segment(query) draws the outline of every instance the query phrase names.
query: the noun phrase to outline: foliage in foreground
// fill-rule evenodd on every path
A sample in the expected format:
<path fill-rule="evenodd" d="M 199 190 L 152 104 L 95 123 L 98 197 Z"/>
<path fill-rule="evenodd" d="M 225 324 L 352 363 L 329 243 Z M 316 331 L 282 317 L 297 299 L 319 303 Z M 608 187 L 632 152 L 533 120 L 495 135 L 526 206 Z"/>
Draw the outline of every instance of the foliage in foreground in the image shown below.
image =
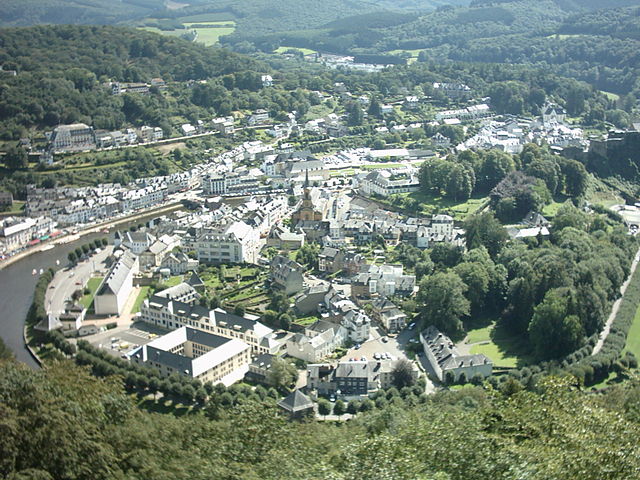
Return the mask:
<path fill-rule="evenodd" d="M 640 386 L 637 380 L 608 394 L 606 398 L 587 396 L 573 388 L 568 380 L 553 378 L 541 382 L 537 392 L 518 392 L 509 397 L 479 388 L 436 394 L 414 408 L 397 408 L 392 402 L 387 408 L 359 415 L 354 421 L 337 425 L 321 422 L 289 423 L 270 406 L 250 401 L 212 421 L 199 414 L 178 418 L 138 411 L 114 380 L 97 380 L 69 363 L 57 364 L 37 373 L 10 361 L 0 368 L 0 475 L 6 478 L 132 479 L 136 478 L 323 479 L 505 479 L 518 478 L 541 479 L 610 479 L 637 478 L 640 468 L 634 456 L 640 427 L 636 403 Z"/>

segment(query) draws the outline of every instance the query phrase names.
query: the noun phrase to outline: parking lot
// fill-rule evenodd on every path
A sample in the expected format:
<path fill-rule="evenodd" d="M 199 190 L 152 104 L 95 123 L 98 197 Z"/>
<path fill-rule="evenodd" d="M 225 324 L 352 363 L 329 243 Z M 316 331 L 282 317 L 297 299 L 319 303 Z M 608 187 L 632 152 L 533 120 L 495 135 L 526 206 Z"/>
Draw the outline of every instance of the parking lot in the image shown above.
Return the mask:
<path fill-rule="evenodd" d="M 159 328 L 141 322 L 137 322 L 129 326 L 122 326 L 96 334 L 86 338 L 93 346 L 104 349 L 115 356 L 122 356 L 141 345 L 145 345 L 166 332 Z"/>
<path fill-rule="evenodd" d="M 356 358 L 360 359 L 364 357 L 368 360 L 375 360 L 376 353 L 383 354 L 388 353 L 392 360 L 407 358 L 403 347 L 408 343 L 409 339 L 417 335 L 414 330 L 404 329 L 396 338 L 387 336 L 377 326 L 371 329 L 370 340 L 362 344 L 360 348 L 352 347 L 348 351 L 340 360 L 347 360 L 352 358 Z"/>

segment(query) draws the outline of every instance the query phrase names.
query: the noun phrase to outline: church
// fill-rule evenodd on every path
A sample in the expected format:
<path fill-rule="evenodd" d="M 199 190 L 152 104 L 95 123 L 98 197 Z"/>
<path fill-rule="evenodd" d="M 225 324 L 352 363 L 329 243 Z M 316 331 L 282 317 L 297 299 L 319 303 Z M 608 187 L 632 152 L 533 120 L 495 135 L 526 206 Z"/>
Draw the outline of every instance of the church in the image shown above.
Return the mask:
<path fill-rule="evenodd" d="M 308 171 L 306 173 L 302 203 L 300 207 L 292 216 L 292 221 L 293 225 L 297 225 L 301 221 L 322 221 L 324 218 L 324 212 L 320 209 L 316 208 L 312 196 L 312 190 L 309 186 Z"/>

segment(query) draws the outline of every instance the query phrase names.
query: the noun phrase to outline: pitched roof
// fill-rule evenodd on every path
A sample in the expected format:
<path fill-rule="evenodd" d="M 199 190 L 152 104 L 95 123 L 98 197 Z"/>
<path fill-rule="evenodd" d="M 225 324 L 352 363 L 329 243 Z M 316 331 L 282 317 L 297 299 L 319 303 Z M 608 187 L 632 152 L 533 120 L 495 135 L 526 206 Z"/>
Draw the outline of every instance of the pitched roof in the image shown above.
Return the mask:
<path fill-rule="evenodd" d="M 195 288 L 196 287 L 204 286 L 205 285 L 202 279 L 198 276 L 196 272 L 192 272 L 192 274 L 189 278 L 186 283 Z"/>
<path fill-rule="evenodd" d="M 310 398 L 305 395 L 299 390 L 296 389 L 278 403 L 278 406 L 291 413 L 293 413 L 313 408 L 313 403 Z"/>
<path fill-rule="evenodd" d="M 105 278 L 99 288 L 97 295 L 103 295 L 109 293 L 117 294 L 123 286 L 129 274 L 136 264 L 137 258 L 134 254 L 127 250 L 114 265 L 109 273 Z"/>

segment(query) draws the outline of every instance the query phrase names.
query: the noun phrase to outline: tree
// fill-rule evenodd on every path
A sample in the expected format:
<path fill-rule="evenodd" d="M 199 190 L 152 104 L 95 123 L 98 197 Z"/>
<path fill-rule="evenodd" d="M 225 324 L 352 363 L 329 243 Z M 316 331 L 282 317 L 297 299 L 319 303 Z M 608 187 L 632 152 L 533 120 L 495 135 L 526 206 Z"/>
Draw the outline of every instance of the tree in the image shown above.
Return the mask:
<path fill-rule="evenodd" d="M 335 403 L 333 407 L 333 411 L 334 415 L 340 416 L 346 413 L 347 408 L 345 404 L 342 400 L 338 399 Z"/>
<path fill-rule="evenodd" d="M 297 381 L 298 373 L 295 365 L 281 358 L 274 358 L 267 376 L 267 382 L 280 391 L 290 391 L 292 385 Z"/>
<path fill-rule="evenodd" d="M 73 251 L 68 254 L 68 258 L 69 262 L 73 264 L 75 263 L 77 259 L 76 255 Z"/>
<path fill-rule="evenodd" d="M 243 304 L 241 303 L 239 303 L 235 305 L 234 310 L 234 314 L 238 316 L 244 316 L 245 312 L 245 308 Z"/>
<path fill-rule="evenodd" d="M 8 169 L 12 170 L 25 169 L 28 165 L 28 159 L 27 152 L 22 148 L 18 146 L 14 145 L 7 150 L 3 160 L 5 164 Z"/>
<path fill-rule="evenodd" d="M 461 318 L 469 314 L 470 304 L 465 295 L 467 287 L 459 276 L 452 272 L 440 272 L 425 278 L 420 283 L 420 288 L 417 299 L 421 306 L 421 315 L 427 325 L 434 325 L 440 330 L 450 335 L 462 332 L 462 325 Z"/>
<path fill-rule="evenodd" d="M 481 313 L 485 305 L 485 301 L 489 290 L 489 281 L 490 283 L 489 273 L 483 264 L 476 262 L 465 262 L 458 265 L 454 268 L 455 273 L 460 277 L 467 287 L 466 295 L 470 303 L 471 311 L 475 314 Z"/>
<path fill-rule="evenodd" d="M 562 173 L 564 176 L 565 191 L 567 195 L 576 196 L 581 196 L 585 194 L 589 181 L 589 175 L 584 165 L 576 160 L 567 159 L 563 159 L 559 162 Z"/>
<path fill-rule="evenodd" d="M 12 352 L 6 345 L 2 339 L 1 337 L 0 340 L 0 361 L 7 360 L 12 360 L 14 357 Z"/>
<path fill-rule="evenodd" d="M 392 375 L 392 384 L 398 388 L 402 388 L 410 386 L 414 384 L 415 380 L 413 372 L 413 366 L 410 361 L 405 359 L 401 359 L 396 362 L 391 373 Z"/>
<path fill-rule="evenodd" d="M 547 292 L 542 303 L 536 307 L 528 330 L 531 343 L 539 359 L 556 358 L 570 353 L 578 349 L 584 341 L 584 331 L 579 318 L 571 313 L 570 292 L 567 288 L 555 288 Z"/>
<path fill-rule="evenodd" d="M 346 110 L 348 114 L 347 120 L 348 126 L 357 126 L 362 125 L 364 116 L 361 106 L 356 102 L 351 102 L 346 106 Z"/>
<path fill-rule="evenodd" d="M 318 401 L 318 413 L 324 417 L 325 417 L 331 413 L 332 409 L 331 403 L 327 400 L 322 398 Z"/>
<path fill-rule="evenodd" d="M 382 112 L 380 103 L 377 97 L 373 96 L 372 98 L 371 96 L 370 103 L 368 109 L 368 114 L 373 117 L 377 118 L 381 118 L 382 116 Z"/>
<path fill-rule="evenodd" d="M 195 401 L 202 405 L 204 404 L 207 398 L 207 393 L 205 389 L 204 388 L 200 388 L 196 390 L 195 395 Z"/>
<path fill-rule="evenodd" d="M 359 410 L 360 406 L 360 402 L 357 400 L 350 400 L 348 403 L 347 409 L 347 413 L 349 413 L 355 415 Z"/>
<path fill-rule="evenodd" d="M 495 217 L 492 212 L 483 212 L 483 213 L 471 216 L 465 222 L 464 228 L 466 232 L 466 245 L 469 250 L 484 246 L 488 251 L 492 258 L 495 258 L 505 245 L 508 239 L 508 235 L 505 228 L 502 225 Z"/>

